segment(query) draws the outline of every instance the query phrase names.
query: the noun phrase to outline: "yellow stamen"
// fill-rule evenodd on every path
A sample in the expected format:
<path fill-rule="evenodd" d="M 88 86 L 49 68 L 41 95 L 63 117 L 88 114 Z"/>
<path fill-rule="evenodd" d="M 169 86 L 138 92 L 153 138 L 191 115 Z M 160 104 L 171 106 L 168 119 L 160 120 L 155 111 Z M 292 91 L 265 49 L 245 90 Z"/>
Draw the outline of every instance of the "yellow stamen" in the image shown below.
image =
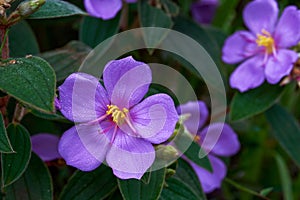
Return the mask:
<path fill-rule="evenodd" d="M 129 112 L 128 109 L 124 108 L 121 110 L 115 105 L 107 105 L 108 110 L 106 112 L 107 115 L 111 115 L 114 122 L 118 125 L 119 125 L 123 124 L 128 112 Z"/>
<path fill-rule="evenodd" d="M 275 43 L 273 38 L 271 34 L 267 31 L 263 29 L 262 32 L 262 34 L 257 34 L 257 37 L 256 42 L 258 46 L 262 46 L 265 47 L 267 53 L 269 54 L 273 52 L 274 51 Z"/>

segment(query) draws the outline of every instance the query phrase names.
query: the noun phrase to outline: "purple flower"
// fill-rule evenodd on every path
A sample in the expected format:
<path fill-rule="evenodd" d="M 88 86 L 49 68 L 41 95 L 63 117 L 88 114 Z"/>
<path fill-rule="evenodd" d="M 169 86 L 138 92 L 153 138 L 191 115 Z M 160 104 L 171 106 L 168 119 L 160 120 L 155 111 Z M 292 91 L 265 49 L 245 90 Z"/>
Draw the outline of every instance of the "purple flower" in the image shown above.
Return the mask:
<path fill-rule="evenodd" d="M 300 13 L 295 6 L 289 6 L 285 8 L 279 20 L 277 22 L 278 12 L 278 7 L 276 1 L 272 0 L 255 0 L 246 6 L 243 13 L 244 22 L 250 31 L 238 31 L 228 38 L 225 42 L 223 49 L 223 61 L 230 64 L 238 63 L 244 61 L 232 74 L 230 78 L 230 83 L 231 87 L 236 88 L 242 92 L 259 86 L 263 83 L 265 79 L 271 84 L 277 84 L 282 78 L 290 73 L 293 67 L 293 63 L 297 60 L 297 53 L 288 49 L 298 43 L 300 38 Z"/>
<path fill-rule="evenodd" d="M 77 73 L 71 74 L 59 88 L 59 99 L 62 113 L 66 118 L 78 124 L 66 131 L 61 138 L 59 145 L 59 152 L 66 161 L 67 164 L 84 171 L 89 171 L 95 169 L 105 160 L 112 169 L 114 174 L 121 179 L 126 179 L 133 178 L 140 179 L 154 161 L 155 157 L 155 151 L 152 144 L 158 144 L 167 140 L 173 133 L 178 117 L 173 101 L 167 94 L 157 94 L 142 100 L 147 92 L 152 79 L 151 70 L 145 63 L 136 61 L 131 56 L 123 59 L 110 61 L 105 67 L 103 74 L 103 80 L 105 88 L 100 84 L 98 79 L 90 75 L 83 73 Z"/>
<path fill-rule="evenodd" d="M 215 15 L 216 10 L 219 5 L 219 1 L 217 0 L 198 0 L 191 5 L 191 13 L 195 21 L 201 24 L 210 24 L 212 21 Z"/>
<path fill-rule="evenodd" d="M 58 149 L 59 137 L 55 135 L 46 133 L 41 133 L 31 136 L 32 150 L 35 153 L 44 161 L 49 161 L 61 158 L 60 154 L 58 153 Z"/>
<path fill-rule="evenodd" d="M 87 11 L 90 15 L 107 20 L 115 17 L 122 7 L 122 0 L 84 0 L 84 4 Z M 136 0 L 125 0 L 125 2 L 130 3 L 134 3 L 138 1 Z"/>
<path fill-rule="evenodd" d="M 199 166 L 190 160 L 185 158 L 190 164 L 195 171 L 199 179 L 203 189 L 205 193 L 209 193 L 216 189 L 221 187 L 222 181 L 226 175 L 227 169 L 223 161 L 215 156 L 231 156 L 237 153 L 240 148 L 240 144 L 237 135 L 228 124 L 220 123 L 213 123 L 208 126 L 210 127 L 203 127 L 203 126 L 208 118 L 209 113 L 205 103 L 200 101 L 196 102 L 189 102 L 185 104 L 178 107 L 178 111 L 182 114 L 190 114 L 189 118 L 183 123 L 189 131 L 197 138 L 197 141 L 201 147 L 203 149 L 209 152 L 208 157 L 212 166 L 213 172 L 209 172 L 209 171 Z M 222 130 L 221 134 L 217 142 L 215 144 L 215 138 L 219 132 L 219 130 Z M 208 128 L 210 129 L 209 134 L 208 134 Z M 206 142 L 203 142 L 205 138 Z"/>

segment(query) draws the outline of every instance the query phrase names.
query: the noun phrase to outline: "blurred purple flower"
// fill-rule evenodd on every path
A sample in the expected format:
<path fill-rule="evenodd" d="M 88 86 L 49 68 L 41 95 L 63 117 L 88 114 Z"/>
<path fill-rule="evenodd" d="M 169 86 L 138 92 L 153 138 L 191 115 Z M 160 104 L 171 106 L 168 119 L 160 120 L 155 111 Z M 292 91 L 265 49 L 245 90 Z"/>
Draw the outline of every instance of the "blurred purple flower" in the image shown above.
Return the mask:
<path fill-rule="evenodd" d="M 103 74 L 103 80 L 105 88 L 100 84 L 98 79 L 88 74 L 82 73 L 77 73 L 71 74 L 59 88 L 59 98 L 62 114 L 70 120 L 79 124 L 64 133 L 59 144 L 59 152 L 66 161 L 67 164 L 84 171 L 89 171 L 95 169 L 106 159 L 107 164 L 112 168 L 115 175 L 122 179 L 126 179 L 133 178 L 140 179 L 154 161 L 155 157 L 155 151 L 152 144 L 158 144 L 164 142 L 171 136 L 174 131 L 178 116 L 172 99 L 167 94 L 159 94 L 153 95 L 141 101 L 147 92 L 152 79 L 151 70 L 145 63 L 136 61 L 131 56 L 123 59 L 110 61 L 105 67 Z"/>
<path fill-rule="evenodd" d="M 122 0 L 84 0 L 84 4 L 87 11 L 90 15 L 107 20 L 115 17 L 122 7 Z M 137 0 L 125 0 L 126 3 L 133 3 L 137 2 Z"/>
<path fill-rule="evenodd" d="M 212 21 L 215 15 L 215 13 L 219 5 L 219 1 L 217 0 L 198 0 L 191 5 L 191 12 L 193 17 L 195 21 L 201 24 L 210 24 Z"/>
<path fill-rule="evenodd" d="M 59 137 L 55 135 L 46 133 L 41 133 L 31 136 L 32 150 L 35 153 L 44 161 L 49 161 L 61 158 L 60 154 L 58 153 L 58 149 Z"/>
<path fill-rule="evenodd" d="M 250 31 L 238 31 L 228 38 L 225 42 L 223 49 L 223 61 L 230 64 L 238 63 L 245 60 L 232 74 L 230 78 L 230 84 L 232 88 L 236 88 L 242 92 L 258 87 L 263 83 L 265 79 L 271 84 L 277 84 L 282 78 L 290 73 L 293 67 L 293 63 L 297 60 L 297 53 L 288 49 L 298 43 L 300 38 L 300 13 L 295 6 L 289 6 L 285 8 L 279 20 L 277 22 L 278 14 L 278 6 L 276 0 L 256 0 L 249 3 L 245 8 L 243 14 L 244 22 Z"/>
<path fill-rule="evenodd" d="M 189 118 L 183 123 L 189 131 L 199 139 L 197 141 L 203 150 L 209 151 L 208 157 L 212 166 L 213 172 L 209 172 L 209 171 L 199 166 L 190 160 L 185 158 L 190 164 L 195 171 L 199 179 L 203 189 L 205 193 L 209 193 L 216 189 L 221 187 L 222 181 L 226 175 L 227 168 L 221 159 L 215 156 L 223 156 L 228 157 L 233 155 L 237 153 L 240 148 L 240 144 L 237 135 L 228 124 L 224 123 L 213 123 L 206 127 L 203 126 L 208 118 L 209 113 L 207 108 L 204 102 L 200 101 L 196 101 L 192 102 L 189 102 L 178 107 L 179 113 L 184 114 L 190 114 Z M 216 144 L 215 143 L 215 134 L 219 134 L 219 130 L 222 130 L 221 134 Z M 208 128 L 211 130 L 207 135 Z M 206 142 L 202 143 L 205 138 Z"/>

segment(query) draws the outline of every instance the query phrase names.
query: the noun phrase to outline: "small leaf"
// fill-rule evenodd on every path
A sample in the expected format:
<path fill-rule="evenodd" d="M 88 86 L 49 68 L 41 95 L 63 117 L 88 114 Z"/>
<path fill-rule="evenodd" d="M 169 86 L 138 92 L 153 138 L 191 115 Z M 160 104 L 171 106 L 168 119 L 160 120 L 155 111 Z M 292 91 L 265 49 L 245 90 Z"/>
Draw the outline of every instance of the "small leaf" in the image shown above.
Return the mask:
<path fill-rule="evenodd" d="M 3 183 L 1 183 L 5 186 L 9 185 L 16 181 L 24 172 L 26 169 L 30 159 L 31 153 L 31 144 L 30 137 L 28 132 L 22 125 L 16 124 L 10 124 L 7 129 L 7 132 L 12 145 L 16 153 L 6 154 L 2 154 L 2 173 Z"/>
<path fill-rule="evenodd" d="M 294 198 L 293 199 L 292 187 L 292 183 L 290 175 L 287 167 L 282 157 L 278 154 L 276 154 L 275 158 L 277 163 L 280 176 L 282 188 L 283 188 L 284 199 L 287 200 L 293 200 Z"/>
<path fill-rule="evenodd" d="M 140 19 L 142 27 L 157 27 L 166 28 L 166 31 L 161 31 L 151 30 L 147 29 L 147 31 L 143 31 L 144 39 L 147 47 L 152 49 L 149 49 L 149 53 L 152 53 L 154 48 L 156 48 L 163 40 L 167 35 L 169 33 L 168 29 L 170 29 L 173 25 L 173 23 L 171 17 L 167 15 L 160 9 L 150 6 L 147 1 L 140 1 L 139 6 Z"/>
<path fill-rule="evenodd" d="M 266 197 L 266 196 L 272 192 L 274 188 L 272 187 L 268 187 L 270 188 L 266 188 L 260 191 L 260 193 L 261 195 Z"/>
<path fill-rule="evenodd" d="M 117 183 L 116 179 L 111 170 L 111 169 L 102 164 L 102 165 L 93 171 L 89 172 L 78 171 L 74 173 L 74 174 L 70 179 L 67 184 L 64 188 L 60 196 L 59 200 L 70 200 L 68 199 L 77 200 L 87 199 L 91 200 L 93 199 L 96 200 L 105 199 L 117 189 Z"/>
<path fill-rule="evenodd" d="M 9 140 L 7 134 L 5 127 L 3 117 L 1 113 L 0 115 L 0 153 L 9 153 L 14 152 L 11 145 Z"/>
<path fill-rule="evenodd" d="M 118 14 L 117 16 L 110 20 L 103 20 L 98 18 L 90 17 L 88 16 L 84 18 L 82 23 L 81 24 L 79 37 L 81 41 L 93 48 L 95 47 L 103 41 L 117 33 L 119 29 L 120 18 L 121 14 Z"/>
<path fill-rule="evenodd" d="M 299 167 L 300 165 L 300 147 L 299 143 L 300 139 L 300 128 L 298 123 L 296 119 L 282 107 L 278 105 L 274 105 L 273 107 L 266 112 L 266 115 L 267 119 L 271 125 L 272 129 L 271 133 L 276 139 L 282 147 L 290 156 L 296 163 Z"/>
<path fill-rule="evenodd" d="M 168 178 L 166 182 L 166 187 L 164 187 L 164 188 L 159 199 L 162 200 L 172 200 L 176 199 L 185 200 L 202 200 L 202 198 L 195 193 L 190 187 L 181 181 L 175 178 L 171 178 Z"/>
<path fill-rule="evenodd" d="M 197 175 L 193 169 L 188 163 L 188 162 L 182 159 L 179 159 L 178 162 L 178 166 L 176 170 L 176 172 L 173 178 L 179 179 L 181 181 L 190 187 L 191 190 L 199 197 L 201 197 L 201 199 L 206 199 L 206 196 L 201 187 L 200 182 Z"/>
<path fill-rule="evenodd" d="M 38 11 L 33 14 L 29 16 L 29 19 L 47 19 L 51 18 L 64 17 L 76 15 L 86 15 L 86 13 L 76 6 L 68 2 L 61 0 L 46 0 L 46 2 Z"/>
<path fill-rule="evenodd" d="M 10 56 L 13 57 L 23 57 L 30 54 L 38 54 L 39 52 L 39 47 L 35 36 L 34 33 L 26 21 L 23 20 L 10 28 L 9 35 L 9 42 Z"/>
<path fill-rule="evenodd" d="M 241 93 L 237 92 L 233 98 L 231 104 L 231 108 L 230 117 L 232 121 L 242 120 L 263 112 L 272 106 L 280 96 L 284 90 L 281 86 L 265 84 L 261 86 L 261 87 L 253 89 L 247 92 L 243 93 Z"/>
<path fill-rule="evenodd" d="M 32 154 L 28 167 L 23 175 L 15 182 L 11 185 L 5 188 L 5 200 L 21 200 L 30 199 L 35 200 L 33 199 L 52 200 L 53 198 L 53 190 L 51 177 L 47 167 L 39 157 L 34 154 Z"/>
<path fill-rule="evenodd" d="M 71 41 L 65 46 L 61 48 L 51 51 L 40 54 L 40 56 L 50 63 L 56 73 L 57 81 L 62 81 L 68 76 L 72 73 L 76 72 L 79 68 L 81 64 L 91 50 L 92 49 L 83 43 L 78 41 Z"/>
<path fill-rule="evenodd" d="M 133 179 L 124 180 L 118 179 L 118 182 L 119 188 L 124 199 L 129 200 L 133 199 L 146 200 L 151 200 L 158 199 L 162 190 L 162 189 L 164 182 L 165 172 L 165 168 L 155 171 L 153 171 L 147 175 L 146 174 L 148 180 L 145 181 Z M 147 176 L 150 174 L 150 177 Z"/>
<path fill-rule="evenodd" d="M 161 2 L 163 6 L 163 8 L 167 11 L 165 12 L 172 16 L 177 16 L 179 13 L 179 8 L 177 4 L 170 0 L 161 0 Z"/>
<path fill-rule="evenodd" d="M 35 56 L 27 58 L 22 58 L 10 59 L 2 62 L 0 68 L 0 89 L 14 97 L 18 100 L 22 102 L 35 109 L 46 112 L 53 112 L 54 108 L 55 82 L 55 76 L 54 72 L 49 64 L 44 60 Z"/>

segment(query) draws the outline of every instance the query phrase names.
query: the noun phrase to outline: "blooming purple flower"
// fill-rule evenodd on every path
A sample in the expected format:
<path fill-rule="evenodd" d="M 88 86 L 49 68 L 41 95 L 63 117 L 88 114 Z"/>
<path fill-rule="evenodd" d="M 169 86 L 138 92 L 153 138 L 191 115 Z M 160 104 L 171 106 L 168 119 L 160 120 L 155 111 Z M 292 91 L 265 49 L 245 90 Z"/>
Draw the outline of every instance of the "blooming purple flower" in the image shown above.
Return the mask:
<path fill-rule="evenodd" d="M 44 161 L 49 161 L 61 158 L 60 154 L 58 153 L 58 149 L 59 137 L 55 135 L 46 133 L 41 133 L 31 136 L 32 150 L 35 153 Z"/>
<path fill-rule="evenodd" d="M 217 0 L 199 0 L 191 4 L 191 13 L 195 21 L 201 24 L 210 24 L 212 21 L 215 15 L 215 13 L 219 5 L 219 1 Z"/>
<path fill-rule="evenodd" d="M 278 12 L 278 6 L 276 0 L 254 0 L 245 7 L 243 14 L 244 22 L 250 31 L 238 31 L 228 38 L 225 42 L 223 49 L 223 61 L 230 64 L 238 63 L 245 60 L 232 74 L 230 78 L 230 83 L 231 87 L 236 88 L 242 92 L 259 86 L 263 83 L 265 79 L 271 84 L 277 84 L 282 78 L 290 73 L 293 67 L 293 63 L 297 60 L 297 53 L 288 49 L 298 43 L 300 38 L 300 13 L 295 6 L 289 6 L 285 8 L 279 20 L 277 22 Z"/>
<path fill-rule="evenodd" d="M 237 153 L 240 148 L 240 144 L 237 135 L 228 124 L 224 123 L 213 123 L 208 126 L 210 127 L 203 127 L 203 126 L 208 118 L 209 113 L 207 108 L 204 102 L 200 101 L 196 101 L 192 102 L 189 102 L 178 107 L 179 113 L 184 114 L 190 114 L 189 118 L 183 123 L 189 131 L 198 138 L 197 141 L 202 148 L 208 152 L 208 158 L 210 161 L 213 171 L 211 172 L 199 166 L 190 160 L 185 158 L 190 164 L 196 173 L 199 179 L 203 189 L 205 193 L 209 193 L 216 189 L 221 187 L 222 181 L 226 175 L 227 169 L 223 161 L 215 156 L 231 156 Z M 219 134 L 219 130 L 223 130 L 222 131 L 219 138 L 215 144 L 215 134 Z M 208 128 L 210 129 L 209 134 L 208 134 Z M 205 138 L 206 142 L 203 142 Z"/>
<path fill-rule="evenodd" d="M 103 80 L 105 88 L 100 84 L 98 79 L 88 74 L 82 73 L 77 73 L 71 74 L 59 88 L 59 98 L 62 114 L 68 119 L 78 124 L 66 131 L 61 138 L 59 145 L 59 152 L 66 161 L 67 164 L 84 171 L 89 171 L 95 169 L 105 160 L 112 169 L 114 174 L 121 179 L 126 179 L 133 178 L 140 179 L 154 161 L 155 157 L 155 151 L 152 144 L 158 144 L 167 140 L 173 134 L 178 117 L 173 100 L 167 94 L 156 94 L 142 100 L 147 92 L 152 79 L 151 70 L 145 63 L 136 61 L 131 56 L 123 59 L 110 61 L 105 67 L 103 74 Z"/>
<path fill-rule="evenodd" d="M 90 15 L 107 20 L 115 17 L 122 7 L 122 0 L 84 0 L 84 4 L 87 11 Z M 136 0 L 125 0 L 125 2 L 130 3 L 134 3 L 138 1 Z"/>

